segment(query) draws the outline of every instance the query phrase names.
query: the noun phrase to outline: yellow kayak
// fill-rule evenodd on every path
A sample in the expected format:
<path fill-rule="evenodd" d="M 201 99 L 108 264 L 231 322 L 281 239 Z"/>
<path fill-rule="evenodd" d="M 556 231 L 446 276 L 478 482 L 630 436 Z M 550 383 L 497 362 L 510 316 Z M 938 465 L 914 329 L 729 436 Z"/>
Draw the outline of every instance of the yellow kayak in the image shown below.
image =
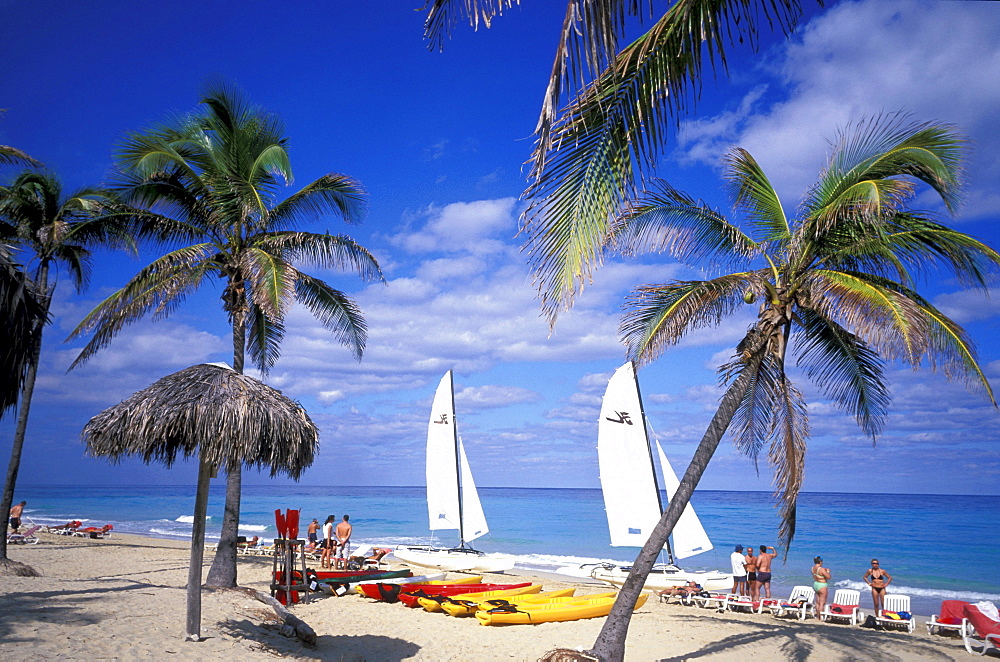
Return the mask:
<path fill-rule="evenodd" d="M 496 590 L 474 593 L 459 594 L 451 596 L 444 596 L 422 597 L 418 599 L 419 605 L 429 612 L 439 612 L 443 611 L 441 603 L 449 599 L 456 600 L 470 600 L 474 601 L 483 600 L 487 600 L 493 598 L 502 598 L 530 593 L 535 594 L 539 593 L 541 589 L 541 584 L 533 584 L 531 585 L 518 588 Z"/>
<path fill-rule="evenodd" d="M 475 615 L 481 625 L 520 624 L 534 624 L 548 622 L 577 620 L 605 616 L 609 613 L 615 601 L 614 597 L 584 598 L 541 604 L 527 604 L 511 605 L 507 609 L 501 606 L 488 611 L 484 610 L 477 611 Z M 644 593 L 639 596 L 634 610 L 642 607 L 648 598 L 648 593 Z"/>
<path fill-rule="evenodd" d="M 462 599 L 456 596 L 440 604 L 441 609 L 451 616 L 470 616 L 480 609 L 493 607 L 490 602 L 519 604 L 524 603 L 538 604 L 551 599 L 572 599 L 575 589 L 570 588 L 532 594 L 526 594 L 504 598 L 495 598 L 484 601 L 480 599 L 476 600 Z"/>

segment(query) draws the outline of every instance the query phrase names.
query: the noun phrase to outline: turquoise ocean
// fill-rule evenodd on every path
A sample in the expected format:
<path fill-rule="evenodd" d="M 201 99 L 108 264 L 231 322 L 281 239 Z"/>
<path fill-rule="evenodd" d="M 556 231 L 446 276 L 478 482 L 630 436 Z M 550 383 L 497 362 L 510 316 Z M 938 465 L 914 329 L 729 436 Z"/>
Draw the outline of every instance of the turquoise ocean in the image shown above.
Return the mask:
<path fill-rule="evenodd" d="M 779 555 L 774 567 L 773 594 L 785 596 L 793 585 L 808 584 L 813 556 L 821 555 L 832 572 L 832 588 L 866 589 L 861 579 L 873 557 L 895 578 L 890 588 L 911 596 L 914 613 L 936 614 L 943 599 L 1000 602 L 1000 547 L 994 537 L 1000 518 L 1000 496 L 802 493 L 799 500 L 796 535 L 786 561 Z M 603 561 L 632 562 L 638 548 L 611 548 L 600 489 L 479 488 L 491 532 L 474 544 L 478 549 L 516 554 L 518 569 L 552 571 L 562 566 Z M 445 531 L 432 538 L 428 530 L 424 487 L 332 487 L 326 486 L 244 486 L 240 534 L 274 537 L 274 509 L 300 509 L 303 521 L 350 514 L 356 544 L 438 543 L 452 545 L 458 542 Z M 190 539 L 194 486 L 40 486 L 18 485 L 16 500 L 27 499 L 27 516 L 40 525 L 79 519 L 90 525 L 114 524 L 114 531 L 172 539 Z M 678 562 L 690 570 L 729 569 L 729 556 L 735 545 L 775 545 L 779 521 L 773 498 L 766 492 L 697 491 L 692 503 L 715 546 L 713 550 Z M 217 538 L 223 510 L 224 485 L 221 480 L 211 488 L 207 537 Z M 866 590 L 861 605 L 870 604 Z"/>

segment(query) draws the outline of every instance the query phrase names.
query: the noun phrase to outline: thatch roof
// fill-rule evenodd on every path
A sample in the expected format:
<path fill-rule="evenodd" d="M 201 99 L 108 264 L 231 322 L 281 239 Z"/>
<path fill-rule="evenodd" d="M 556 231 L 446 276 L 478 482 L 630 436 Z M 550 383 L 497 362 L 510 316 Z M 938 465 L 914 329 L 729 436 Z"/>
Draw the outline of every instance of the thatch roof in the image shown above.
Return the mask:
<path fill-rule="evenodd" d="M 118 461 L 127 456 L 139 456 L 147 463 L 156 460 L 170 466 L 178 456 L 200 456 L 206 461 L 227 470 L 242 465 L 246 467 L 269 466 L 272 476 L 280 472 L 296 478 L 313 460 L 318 444 L 318 430 L 301 406 L 260 381 L 219 365 L 202 364 L 190 367 L 165 377 L 91 419 L 84 428 L 81 436 L 90 454 Z"/>

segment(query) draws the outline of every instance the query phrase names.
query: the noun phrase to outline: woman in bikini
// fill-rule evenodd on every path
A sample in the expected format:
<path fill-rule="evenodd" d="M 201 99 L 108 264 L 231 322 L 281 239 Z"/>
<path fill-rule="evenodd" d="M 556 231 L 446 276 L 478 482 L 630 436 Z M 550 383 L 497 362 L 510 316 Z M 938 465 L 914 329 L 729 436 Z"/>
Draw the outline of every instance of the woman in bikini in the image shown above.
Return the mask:
<path fill-rule="evenodd" d="M 872 588 L 873 607 L 877 617 L 881 612 L 884 607 L 883 601 L 886 593 L 886 589 L 892 578 L 889 573 L 880 568 L 878 559 L 872 559 L 871 566 L 862 579 Z"/>
<path fill-rule="evenodd" d="M 815 613 L 817 616 L 821 614 L 825 605 L 828 591 L 828 585 L 832 574 L 828 568 L 823 567 L 823 558 L 818 556 L 814 558 L 814 565 L 811 572 L 814 580 L 813 587 L 815 594 Z"/>

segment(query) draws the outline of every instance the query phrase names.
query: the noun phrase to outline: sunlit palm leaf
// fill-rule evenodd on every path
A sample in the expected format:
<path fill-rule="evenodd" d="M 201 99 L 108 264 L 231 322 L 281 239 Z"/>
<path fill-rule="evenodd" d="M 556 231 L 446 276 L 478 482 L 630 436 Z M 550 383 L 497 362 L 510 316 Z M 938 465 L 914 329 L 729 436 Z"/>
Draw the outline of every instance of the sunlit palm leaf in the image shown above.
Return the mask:
<path fill-rule="evenodd" d="M 306 306 L 327 330 L 333 333 L 340 343 L 350 349 L 356 360 L 361 360 L 367 341 L 367 326 L 356 303 L 344 293 L 329 286 L 324 282 L 300 272 L 296 284 L 296 300 Z"/>
<path fill-rule="evenodd" d="M 474 29 L 478 29 L 480 23 L 489 28 L 494 17 L 516 4 L 519 4 L 519 0 L 426 0 L 422 9 L 428 12 L 424 25 L 424 36 L 428 41 L 430 50 L 442 50 L 444 42 L 451 34 L 457 22 L 462 19 L 466 19 Z"/>
<path fill-rule="evenodd" d="M 367 205 L 367 194 L 359 181 L 345 175 L 330 173 L 311 183 L 275 206 L 270 212 L 270 226 L 274 229 L 295 227 L 304 220 L 309 220 L 333 213 L 349 223 L 361 222 L 365 214 Z"/>
<path fill-rule="evenodd" d="M 248 306 L 246 350 L 253 365 L 257 366 L 263 375 L 267 375 L 280 356 L 280 346 L 284 337 L 285 329 L 283 323 L 278 319 L 269 317 L 260 307 L 252 304 Z"/>
<path fill-rule="evenodd" d="M 757 232 L 755 238 L 758 242 L 788 240 L 791 233 L 790 225 L 777 193 L 756 160 L 745 150 L 737 148 L 728 152 L 724 160 L 727 185 L 736 210 L 746 214 L 749 226 Z"/>
<path fill-rule="evenodd" d="M 774 434 L 769 453 L 769 459 L 774 468 L 774 484 L 781 507 L 780 512 L 779 543 L 785 549 L 785 559 L 796 531 L 797 513 L 797 496 L 801 488 L 804 475 L 806 446 L 810 433 L 806 403 L 802 395 L 786 377 L 778 386 L 774 412 Z"/>

